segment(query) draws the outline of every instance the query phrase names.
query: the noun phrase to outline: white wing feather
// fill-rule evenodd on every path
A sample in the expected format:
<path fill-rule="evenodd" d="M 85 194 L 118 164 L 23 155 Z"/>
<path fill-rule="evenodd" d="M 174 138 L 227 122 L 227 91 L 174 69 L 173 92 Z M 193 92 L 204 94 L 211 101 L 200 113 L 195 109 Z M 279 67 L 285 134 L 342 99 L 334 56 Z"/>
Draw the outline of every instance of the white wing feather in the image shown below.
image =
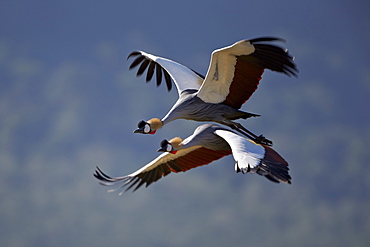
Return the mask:
<path fill-rule="evenodd" d="M 247 170 L 249 166 L 249 168 L 251 173 L 255 173 L 257 170 L 257 168 L 263 158 L 264 158 L 265 150 L 262 146 L 250 140 L 232 132 L 225 130 L 216 130 L 214 133 L 221 137 L 226 141 L 227 141 L 231 148 L 233 156 L 239 168 Z"/>
<path fill-rule="evenodd" d="M 210 103 L 220 103 L 224 101 L 229 93 L 229 89 L 233 79 L 234 75 L 235 67 L 237 60 L 237 56 L 244 55 L 248 55 L 254 52 L 255 50 L 254 46 L 247 40 L 244 40 L 237 42 L 232 45 L 213 51 L 211 58 L 210 64 L 203 84 L 198 93 L 198 97 L 204 101 Z"/>
<path fill-rule="evenodd" d="M 198 90 L 203 82 L 203 79 L 199 76 L 193 71 L 187 67 L 183 65 L 168 59 L 152 55 L 141 51 L 142 55 L 143 55 L 156 62 L 162 66 L 169 74 L 173 80 L 177 88 L 179 96 L 182 91 L 183 91 L 187 89 L 194 89 Z"/>

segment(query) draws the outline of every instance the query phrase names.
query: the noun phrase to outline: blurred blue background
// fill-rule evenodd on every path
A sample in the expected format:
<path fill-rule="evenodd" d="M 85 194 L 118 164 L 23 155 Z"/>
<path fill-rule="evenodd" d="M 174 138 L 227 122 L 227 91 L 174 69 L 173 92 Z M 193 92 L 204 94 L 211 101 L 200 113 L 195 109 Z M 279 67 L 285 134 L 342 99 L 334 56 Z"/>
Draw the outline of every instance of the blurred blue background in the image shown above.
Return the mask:
<path fill-rule="evenodd" d="M 370 246 L 370 174 L 369 170 L 370 106 L 370 2 L 364 0 L 344 1 L 340 0 L 316 1 L 271 0 L 253 1 L 94 1 L 3 0 L 0 5 L 0 237 L 2 246 L 261 246 Z M 132 134 L 139 120 L 164 116 L 177 97 L 175 90 L 168 94 L 164 86 L 156 88 L 154 83 L 145 84 L 145 78 L 135 78 L 135 71 L 129 71 L 126 57 L 131 51 L 139 49 L 175 60 L 205 75 L 211 51 L 237 41 L 262 36 L 276 36 L 288 40 L 284 45 L 295 57 L 300 73 L 298 79 L 267 71 L 258 90 L 242 109 L 261 114 L 259 118 L 241 122 L 255 133 L 261 133 L 274 141 L 274 148 L 290 163 L 293 185 L 274 184 L 260 176 L 235 174 L 233 167 L 232 157 L 180 174 L 172 174 L 147 188 L 119 196 L 109 193 L 91 176 L 96 165 L 111 176 L 128 175 L 156 157 L 161 139 L 190 135 L 198 123 L 181 120 L 171 123 L 153 136 Z"/>

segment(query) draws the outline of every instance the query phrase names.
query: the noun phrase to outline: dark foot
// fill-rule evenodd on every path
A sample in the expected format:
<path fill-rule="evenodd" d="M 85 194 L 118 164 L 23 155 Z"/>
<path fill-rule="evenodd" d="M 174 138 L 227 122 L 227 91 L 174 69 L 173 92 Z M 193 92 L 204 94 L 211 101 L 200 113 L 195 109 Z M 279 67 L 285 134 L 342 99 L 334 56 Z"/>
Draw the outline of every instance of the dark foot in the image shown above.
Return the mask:
<path fill-rule="evenodd" d="M 272 146 L 273 144 L 273 142 L 267 139 L 262 135 L 258 136 L 253 140 L 257 143 L 269 146 Z"/>

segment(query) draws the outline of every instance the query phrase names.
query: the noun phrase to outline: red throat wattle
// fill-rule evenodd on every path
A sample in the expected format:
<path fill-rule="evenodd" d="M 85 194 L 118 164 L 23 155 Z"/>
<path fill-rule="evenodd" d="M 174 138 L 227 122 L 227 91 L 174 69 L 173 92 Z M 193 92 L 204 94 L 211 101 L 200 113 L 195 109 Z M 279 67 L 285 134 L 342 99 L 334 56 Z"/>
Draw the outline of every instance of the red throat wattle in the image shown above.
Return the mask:
<path fill-rule="evenodd" d="M 178 151 L 179 150 L 175 150 L 170 152 L 173 154 L 176 154 Z"/>
<path fill-rule="evenodd" d="M 156 133 L 156 130 L 153 131 L 149 133 L 152 134 L 152 135 Z"/>

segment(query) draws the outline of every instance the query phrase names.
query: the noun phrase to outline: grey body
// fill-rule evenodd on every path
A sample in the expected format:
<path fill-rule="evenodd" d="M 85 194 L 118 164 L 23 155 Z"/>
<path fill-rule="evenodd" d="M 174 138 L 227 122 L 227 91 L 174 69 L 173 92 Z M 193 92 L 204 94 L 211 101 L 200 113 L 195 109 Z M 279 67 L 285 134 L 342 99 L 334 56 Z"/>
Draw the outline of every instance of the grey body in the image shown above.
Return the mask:
<path fill-rule="evenodd" d="M 178 100 L 167 114 L 162 120 L 163 124 L 164 125 L 174 120 L 179 119 L 184 119 L 203 122 L 216 122 L 221 124 L 225 124 L 230 126 L 231 120 L 242 118 L 246 119 L 246 118 L 259 115 L 244 112 L 236 109 L 227 105 L 220 103 L 207 103 L 200 99 L 197 95 L 198 90 L 184 90 L 181 94 Z"/>
<path fill-rule="evenodd" d="M 224 130 L 231 131 L 218 125 L 212 124 L 204 124 L 196 128 L 196 129 L 193 134 L 187 138 L 183 141 L 183 145 L 181 145 L 181 149 L 189 148 L 194 146 L 198 146 L 199 145 L 204 147 L 205 148 L 213 150 L 231 150 L 230 146 L 229 145 L 224 139 L 219 136 L 215 134 L 214 134 L 216 130 Z"/>

